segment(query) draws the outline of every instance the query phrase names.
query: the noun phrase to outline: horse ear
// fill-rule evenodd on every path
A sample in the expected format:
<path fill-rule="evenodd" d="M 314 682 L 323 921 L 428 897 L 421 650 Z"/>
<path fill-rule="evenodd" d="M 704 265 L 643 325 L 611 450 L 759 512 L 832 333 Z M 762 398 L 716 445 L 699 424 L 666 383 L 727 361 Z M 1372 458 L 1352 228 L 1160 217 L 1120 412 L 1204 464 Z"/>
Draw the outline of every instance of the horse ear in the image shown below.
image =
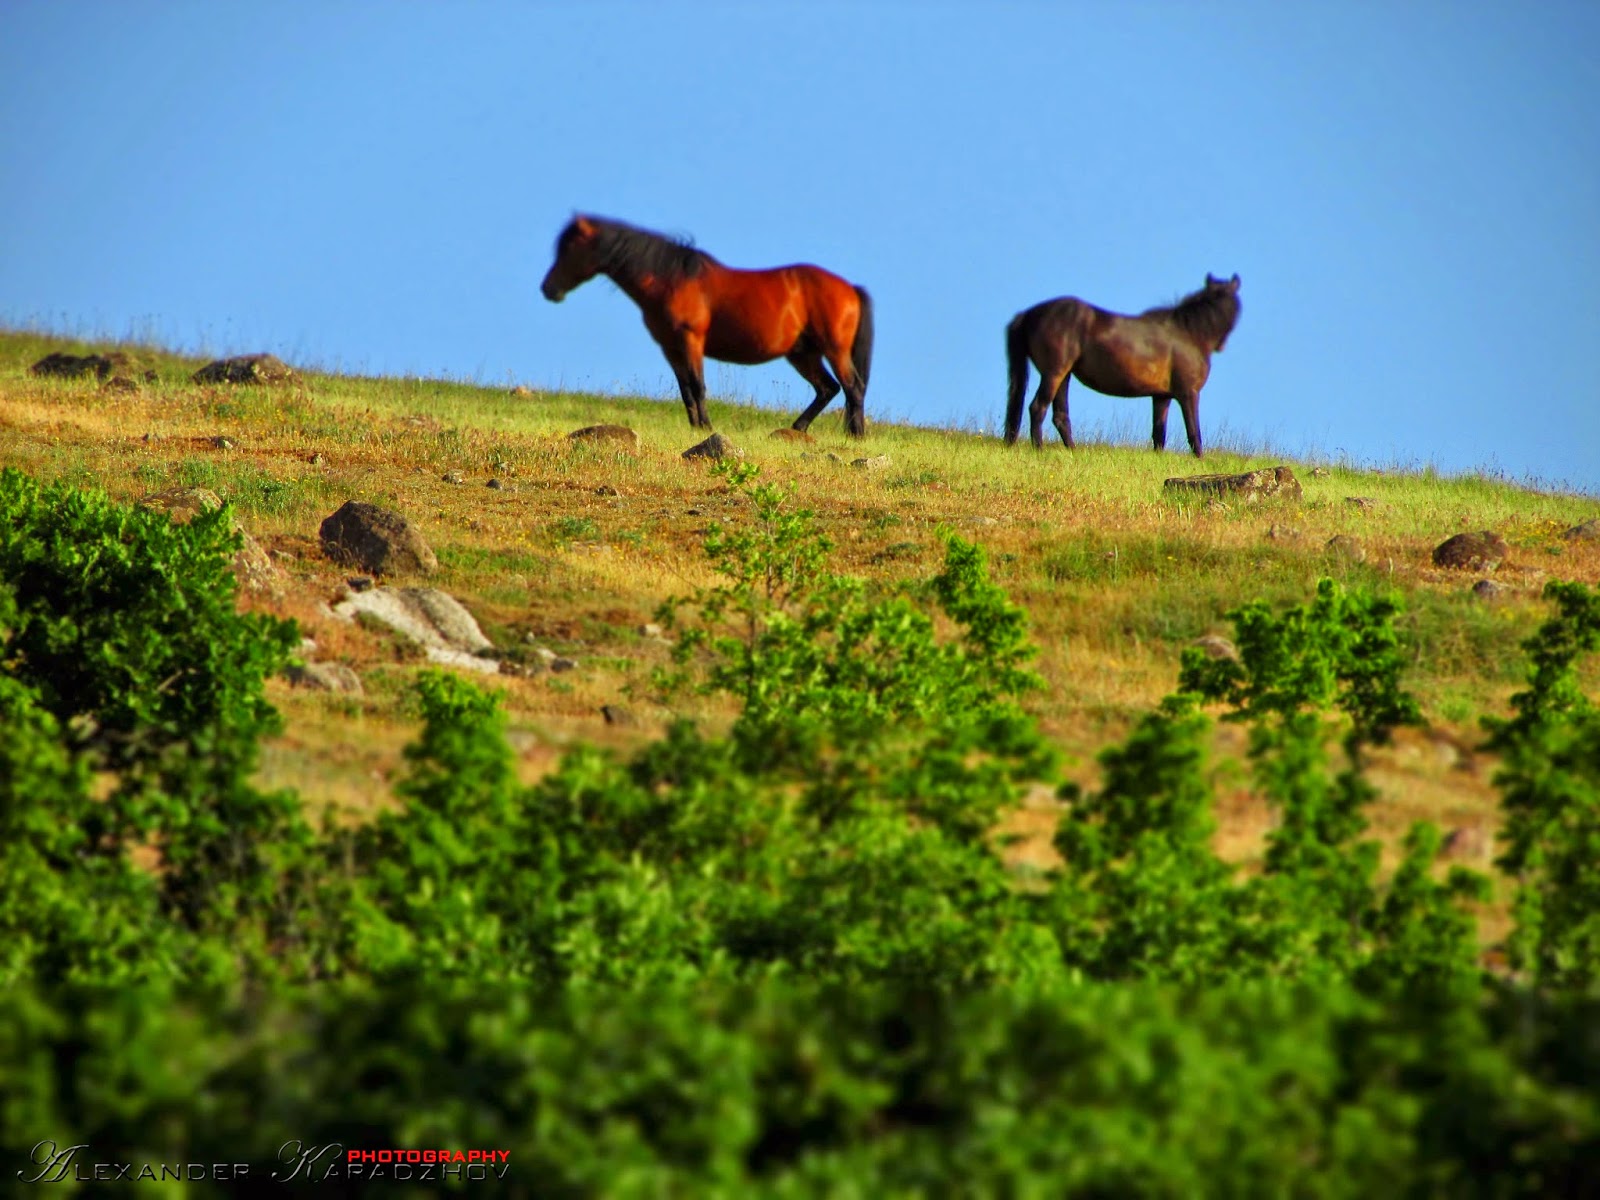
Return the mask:
<path fill-rule="evenodd" d="M 1230 284 L 1231 289 L 1236 292 L 1239 290 L 1240 284 L 1240 277 L 1238 273 L 1235 273 L 1232 277 Z"/>
<path fill-rule="evenodd" d="M 1206 277 L 1206 285 L 1209 287 L 1223 282 L 1215 277 L 1208 271 Z"/>
<path fill-rule="evenodd" d="M 572 225 L 581 237 L 588 238 L 594 234 L 594 225 L 586 216 L 580 215 L 574 219 Z"/>

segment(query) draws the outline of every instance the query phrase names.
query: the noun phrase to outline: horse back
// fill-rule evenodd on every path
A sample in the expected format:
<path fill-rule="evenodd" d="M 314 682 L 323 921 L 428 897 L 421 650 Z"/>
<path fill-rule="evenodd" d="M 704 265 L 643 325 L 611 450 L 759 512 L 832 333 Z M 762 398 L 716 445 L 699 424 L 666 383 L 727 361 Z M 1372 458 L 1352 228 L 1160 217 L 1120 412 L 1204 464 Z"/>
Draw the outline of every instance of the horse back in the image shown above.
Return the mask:
<path fill-rule="evenodd" d="M 706 353 L 713 358 L 734 362 L 759 363 L 789 354 L 803 338 L 818 344 L 851 344 L 859 317 L 859 302 L 854 286 L 836 274 L 809 263 L 754 270 L 722 267 L 719 263 L 704 270 L 698 280 L 706 300 L 707 332 Z"/>

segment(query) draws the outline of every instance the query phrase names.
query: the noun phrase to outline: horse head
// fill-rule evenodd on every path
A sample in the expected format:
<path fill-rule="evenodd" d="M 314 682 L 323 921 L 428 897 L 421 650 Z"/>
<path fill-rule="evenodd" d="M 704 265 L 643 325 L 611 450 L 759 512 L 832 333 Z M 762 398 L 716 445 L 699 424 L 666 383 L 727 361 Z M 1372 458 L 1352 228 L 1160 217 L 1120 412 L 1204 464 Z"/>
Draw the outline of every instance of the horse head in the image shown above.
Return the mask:
<path fill-rule="evenodd" d="M 560 302 L 567 293 L 586 282 L 600 272 L 602 264 L 598 248 L 598 228 L 589 217 L 578 215 L 566 226 L 558 237 L 555 248 L 555 260 L 541 284 L 541 290 L 546 299 L 552 302 Z"/>
<path fill-rule="evenodd" d="M 1215 344 L 1215 352 L 1220 352 L 1225 349 L 1226 343 L 1238 316 L 1239 303 L 1237 297 L 1240 286 L 1240 276 L 1236 273 L 1228 280 L 1220 279 L 1207 272 L 1204 296 L 1221 301 L 1230 312 Z"/>

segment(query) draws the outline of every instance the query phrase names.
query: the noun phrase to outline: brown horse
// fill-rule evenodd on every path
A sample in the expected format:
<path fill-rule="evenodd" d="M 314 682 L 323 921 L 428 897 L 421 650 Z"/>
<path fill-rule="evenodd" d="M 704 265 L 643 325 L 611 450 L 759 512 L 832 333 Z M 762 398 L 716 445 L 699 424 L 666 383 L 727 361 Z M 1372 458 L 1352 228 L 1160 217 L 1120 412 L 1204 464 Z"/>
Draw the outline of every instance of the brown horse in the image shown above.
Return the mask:
<path fill-rule="evenodd" d="M 599 273 L 610 277 L 640 308 L 645 324 L 675 372 L 691 427 L 709 428 L 703 372 L 704 357 L 740 364 L 760 364 L 783 356 L 816 389 L 815 399 L 792 424 L 803 432 L 843 388 L 846 396 L 846 430 L 857 437 L 865 434 L 864 398 L 869 376 L 873 337 L 872 304 L 866 291 L 817 266 L 795 265 L 763 270 L 734 270 L 689 244 L 619 222 L 580 214 L 558 236 L 553 264 L 541 285 L 544 296 L 554 303 Z"/>
<path fill-rule="evenodd" d="M 1239 275 L 1225 282 L 1208 274 L 1205 286 L 1172 306 L 1151 309 L 1136 317 L 1111 313 L 1069 296 L 1045 302 L 1019 313 L 1007 327 L 1006 342 L 1010 377 L 1005 442 L 1012 446 L 1018 437 L 1030 358 L 1041 374 L 1040 386 L 1030 408 L 1032 443 L 1042 450 L 1045 408 L 1053 406 L 1053 422 L 1067 448 L 1074 446 L 1066 399 L 1070 376 L 1101 393 L 1121 397 L 1153 397 L 1152 443 L 1157 452 L 1165 448 L 1167 415 L 1171 400 L 1178 399 L 1192 454 L 1203 457 L 1198 412 L 1199 394 L 1209 375 L 1211 354 L 1222 350 L 1240 314 Z"/>

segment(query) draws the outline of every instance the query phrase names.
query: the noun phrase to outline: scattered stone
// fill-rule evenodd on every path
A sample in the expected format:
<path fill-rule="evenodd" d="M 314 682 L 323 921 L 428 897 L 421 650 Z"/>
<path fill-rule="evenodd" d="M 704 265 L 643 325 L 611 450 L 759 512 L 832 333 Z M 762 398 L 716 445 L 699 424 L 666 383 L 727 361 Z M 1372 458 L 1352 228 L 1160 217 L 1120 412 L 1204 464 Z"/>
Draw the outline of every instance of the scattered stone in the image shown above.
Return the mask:
<path fill-rule="evenodd" d="M 1473 595 L 1479 599 L 1486 601 L 1492 601 L 1502 597 L 1508 591 L 1504 586 L 1493 580 L 1483 579 L 1475 583 L 1471 590 Z"/>
<path fill-rule="evenodd" d="M 535 646 L 534 653 L 541 661 L 547 665 L 555 660 L 558 656 L 554 651 L 542 646 Z M 534 635 L 529 634 L 527 640 L 532 641 Z"/>
<path fill-rule="evenodd" d="M 1303 531 L 1291 526 L 1281 526 L 1275 523 L 1270 525 L 1264 537 L 1273 540 L 1299 541 L 1303 536 Z"/>
<path fill-rule="evenodd" d="M 1436 566 L 1457 569 L 1492 570 L 1505 558 L 1508 548 L 1503 538 L 1492 530 L 1455 534 L 1435 548 L 1431 559 Z"/>
<path fill-rule="evenodd" d="M 275 386 L 297 383 L 300 377 L 283 362 L 271 354 L 254 354 L 216 360 L 195 372 L 191 379 L 197 383 Z"/>
<path fill-rule="evenodd" d="M 612 726 L 633 726 L 637 724 L 636 720 L 628 710 L 615 705 L 608 704 L 601 706 L 600 711 L 606 724 Z"/>
<path fill-rule="evenodd" d="M 536 394 L 534 390 L 524 385 L 518 385 L 510 389 L 509 395 L 516 397 L 530 397 Z"/>
<path fill-rule="evenodd" d="M 697 517 L 703 515 L 703 510 L 697 507 L 690 507 L 685 510 L 685 515 Z"/>
<path fill-rule="evenodd" d="M 1461 826 L 1451 830 L 1441 841 L 1440 852 L 1442 858 L 1458 860 L 1479 860 L 1486 856 L 1489 846 L 1484 830 L 1470 826 Z"/>
<path fill-rule="evenodd" d="M 1288 466 L 1278 466 L 1237 474 L 1209 474 L 1186 477 L 1168 478 L 1164 483 L 1164 491 L 1183 494 L 1236 496 L 1248 504 L 1268 499 L 1299 501 L 1303 494 L 1301 485 Z"/>
<path fill-rule="evenodd" d="M 1238 650 L 1232 641 L 1219 635 L 1212 634 L 1201 637 L 1192 644 L 1203 651 L 1207 657 L 1216 660 L 1238 660 Z"/>
<path fill-rule="evenodd" d="M 686 459 L 705 458 L 718 460 L 726 458 L 739 458 L 743 456 L 730 440 L 720 433 L 713 433 L 710 437 L 683 452 L 682 457 Z"/>
<path fill-rule="evenodd" d="M 655 623 L 644 623 L 638 627 L 637 631 L 640 636 L 650 638 L 660 638 L 664 636 L 664 631 L 662 625 Z"/>
<path fill-rule="evenodd" d="M 875 471 L 884 469 L 891 465 L 891 459 L 888 454 L 853 459 L 851 463 L 853 467 L 864 470 Z"/>
<path fill-rule="evenodd" d="M 993 527 L 1000 524 L 999 520 L 993 517 L 985 515 L 976 515 L 962 518 L 964 524 L 983 527 Z"/>
<path fill-rule="evenodd" d="M 509 461 L 502 459 L 497 459 L 492 465 L 493 470 L 502 474 L 510 471 L 512 465 Z"/>
<path fill-rule="evenodd" d="M 544 672 L 546 668 L 544 662 L 521 662 L 508 659 L 501 659 L 498 666 L 499 674 L 516 677 L 534 677 Z"/>
<path fill-rule="evenodd" d="M 57 352 L 46 356 L 30 366 L 30 374 L 41 377 L 78 378 L 92 374 L 103 380 L 110 378 L 119 368 L 128 367 L 131 361 L 127 355 L 120 352 L 76 356 Z"/>
<path fill-rule="evenodd" d="M 274 549 L 269 552 L 272 559 L 278 562 L 293 562 L 298 561 L 298 557 L 294 552 L 282 549 Z"/>
<path fill-rule="evenodd" d="M 306 637 L 302 637 L 296 652 L 304 657 L 308 658 L 316 653 L 317 649 L 317 644 L 312 638 Z"/>
<path fill-rule="evenodd" d="M 1360 563 L 1366 560 L 1367 552 L 1357 539 L 1348 535 L 1339 534 L 1329 538 L 1324 548 L 1327 553 L 1354 563 Z"/>
<path fill-rule="evenodd" d="M 105 381 L 102 386 L 105 391 L 136 392 L 140 391 L 140 384 L 132 378 L 122 375 L 116 375 Z"/>
<path fill-rule="evenodd" d="M 142 441 L 147 444 L 157 443 L 164 440 L 162 434 L 152 431 L 148 431 L 142 436 Z"/>
<path fill-rule="evenodd" d="M 551 673 L 561 673 L 575 669 L 579 666 L 577 661 L 571 658 L 562 656 L 557 656 L 548 661 L 548 665 Z"/>
<path fill-rule="evenodd" d="M 209 445 L 214 448 L 225 451 L 235 449 L 237 444 L 231 439 L 223 435 L 218 435 L 209 439 Z"/>
<path fill-rule="evenodd" d="M 486 488 L 494 490 L 509 490 L 503 482 L 497 478 L 491 478 L 485 483 Z"/>
<path fill-rule="evenodd" d="M 358 613 L 366 613 L 388 627 L 420 644 L 430 661 L 490 673 L 500 671 L 499 660 L 485 655 L 494 648 L 468 610 L 449 594 L 437 589 L 379 587 L 350 595 L 332 608 L 336 617 L 353 621 Z"/>
<path fill-rule="evenodd" d="M 1311 468 L 1309 473 L 1311 478 L 1323 478 L 1328 477 L 1330 473 L 1327 469 L 1320 466 L 1316 466 Z"/>
<path fill-rule="evenodd" d="M 359 676 L 353 669 L 343 663 L 313 662 L 300 665 L 292 665 L 285 669 L 284 675 L 293 685 L 309 689 L 364 696 L 364 689 Z"/>
<path fill-rule="evenodd" d="M 1571 540 L 1600 540 L 1600 518 L 1593 518 L 1567 530 L 1562 534 L 1563 538 Z"/>
<path fill-rule="evenodd" d="M 461 485 L 465 483 L 465 478 L 462 472 L 456 471 L 451 471 L 444 473 L 441 477 L 441 481 L 448 484 L 457 485 Z"/>
<path fill-rule="evenodd" d="M 364 576 L 353 576 L 346 579 L 346 585 L 351 592 L 358 593 L 370 590 L 374 585 L 374 579 Z"/>
<path fill-rule="evenodd" d="M 814 443 L 814 437 L 807 432 L 790 428 L 780 428 L 770 432 L 769 437 L 775 439 L 789 442 L 809 444 Z"/>
<path fill-rule="evenodd" d="M 637 449 L 639 445 L 639 435 L 629 427 L 611 424 L 603 424 L 583 428 L 567 434 L 569 441 L 580 442 L 612 444 L 620 448 Z"/>
<path fill-rule="evenodd" d="M 1364 512 L 1372 510 L 1375 506 L 1376 502 L 1374 498 L 1359 496 L 1348 496 L 1345 503 Z"/>
<path fill-rule="evenodd" d="M 321 523 L 319 533 L 324 552 L 334 561 L 354 565 L 374 575 L 401 572 L 431 573 L 439 568 L 437 557 L 415 526 L 400 514 L 366 502 L 350 501 Z"/>
<path fill-rule="evenodd" d="M 607 497 L 620 497 L 624 495 L 619 489 L 611 485 L 606 485 L 602 484 L 594 489 L 594 494 Z"/>
<path fill-rule="evenodd" d="M 325 464 L 324 456 L 319 453 L 313 453 L 307 460 L 308 464 L 314 466 L 321 466 Z"/>

